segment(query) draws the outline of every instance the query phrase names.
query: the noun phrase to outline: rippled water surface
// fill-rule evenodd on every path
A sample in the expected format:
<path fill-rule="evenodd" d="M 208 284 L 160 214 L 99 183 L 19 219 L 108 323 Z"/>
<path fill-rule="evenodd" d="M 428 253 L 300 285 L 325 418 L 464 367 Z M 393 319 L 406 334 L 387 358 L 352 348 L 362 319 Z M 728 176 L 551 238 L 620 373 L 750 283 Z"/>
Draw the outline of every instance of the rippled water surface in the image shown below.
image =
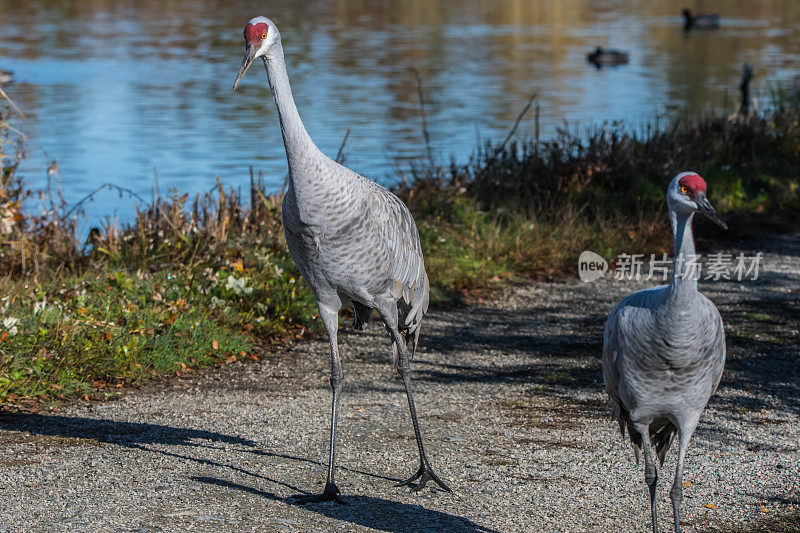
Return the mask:
<path fill-rule="evenodd" d="M 199 0 L 0 1 L 0 68 L 14 71 L 17 82 L 5 88 L 28 116 L 21 126 L 29 137 L 25 174 L 43 185 L 49 160 L 58 160 L 65 200 L 73 202 L 102 183 L 112 182 L 149 196 L 157 169 L 160 188 L 193 193 L 210 189 L 217 175 L 225 184 L 242 185 L 248 182 L 250 165 L 262 172 L 270 189 L 279 189 L 287 170 L 277 117 L 260 64 L 251 69 L 237 93 L 230 90 L 243 53 L 242 29 L 250 17 L 263 14 L 275 20 L 281 30 L 294 93 L 306 127 L 323 150 L 334 156 L 348 128 L 352 129 L 346 148 L 348 166 L 383 183 L 398 179 L 397 169 L 424 155 L 416 84 L 410 70 L 415 67 L 423 78 L 434 154 L 438 160 L 465 160 L 479 139 L 503 138 L 531 92 L 539 94 L 541 135 L 550 135 L 568 119 L 574 128 L 616 119 L 642 125 L 657 115 L 695 115 L 707 109 L 734 105 L 742 63 L 749 62 L 757 73 L 753 89 L 763 106 L 771 83 L 792 78 L 798 67 L 800 2 L 789 0 L 694 3 L 705 11 L 722 13 L 721 30 L 684 34 L 678 6 L 670 0 L 458 1 L 403 0 L 391 1 L 271 1 L 258 3 L 265 11 L 253 11 L 254 3 Z M 630 65 L 599 70 L 586 63 L 585 54 L 597 44 L 629 51 Z M 101 197 L 89 208 L 95 215 L 132 212 L 132 201 L 111 195 Z M 519 135 L 534 135 L 532 113 L 521 125 Z"/>

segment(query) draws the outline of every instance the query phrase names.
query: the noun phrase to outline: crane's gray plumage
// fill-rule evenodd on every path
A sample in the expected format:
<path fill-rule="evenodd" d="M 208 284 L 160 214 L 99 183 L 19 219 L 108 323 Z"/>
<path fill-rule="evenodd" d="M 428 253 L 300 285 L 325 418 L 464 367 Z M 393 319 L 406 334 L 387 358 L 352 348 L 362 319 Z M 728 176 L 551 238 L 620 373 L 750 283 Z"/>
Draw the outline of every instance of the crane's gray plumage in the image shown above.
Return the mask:
<path fill-rule="evenodd" d="M 416 225 L 406 206 L 391 192 L 325 157 L 321 164 L 330 173 L 340 173 L 348 176 L 337 192 L 319 196 L 315 211 L 334 213 L 317 224 L 302 221 L 296 187 L 290 186 L 283 203 L 283 217 L 288 246 L 298 268 L 320 301 L 340 299 L 353 302 L 355 309 L 355 328 L 360 329 L 367 321 L 378 300 L 395 300 L 398 309 L 400 332 L 411 337 L 415 349 L 422 319 L 428 307 L 430 289 Z"/>
<path fill-rule="evenodd" d="M 700 211 L 719 224 L 726 227 L 705 197 L 705 183 L 697 174 L 686 172 L 675 177 L 668 187 L 668 205 L 675 241 L 675 270 L 670 284 L 639 291 L 625 298 L 612 310 L 605 327 L 602 367 L 606 390 L 611 401 L 613 415 L 618 421 L 623 437 L 627 429 L 638 462 L 641 452 L 645 457 L 645 478 L 650 489 L 653 532 L 657 531 L 655 504 L 656 468 L 650 452 L 653 447 L 661 465 L 676 435 L 679 439 L 679 456 L 675 479 L 671 492 L 676 532 L 680 531 L 679 508 L 682 497 L 682 473 L 686 450 L 706 404 L 719 385 L 725 360 L 725 335 L 721 317 L 715 305 L 697 289 L 697 277 L 689 261 L 695 254 L 691 224 L 694 213 Z"/>
<path fill-rule="evenodd" d="M 416 349 L 423 318 L 428 308 L 430 289 L 417 229 L 411 213 L 399 198 L 384 188 L 334 161 L 321 152 L 307 133 L 296 108 L 289 83 L 279 33 L 273 22 L 262 16 L 251 20 L 245 29 L 247 51 L 234 86 L 234 90 L 254 58 L 262 57 L 278 110 L 289 169 L 288 188 L 283 200 L 283 221 L 288 248 L 297 267 L 316 298 L 322 319 L 330 336 L 332 365 L 331 384 L 333 391 L 328 477 L 324 494 L 300 498 L 301 502 L 337 500 L 339 491 L 334 482 L 335 440 L 339 396 L 343 373 L 337 343 L 338 313 L 342 306 L 352 302 L 355 312 L 354 327 L 361 330 L 373 310 L 377 311 L 390 334 L 397 368 L 404 381 L 420 457 L 420 466 L 416 474 L 401 484 L 410 485 L 419 478 L 414 490 L 419 490 L 432 480 L 449 492 L 447 486 L 434 474 L 425 455 L 410 385 L 409 351 L 407 341 Z"/>

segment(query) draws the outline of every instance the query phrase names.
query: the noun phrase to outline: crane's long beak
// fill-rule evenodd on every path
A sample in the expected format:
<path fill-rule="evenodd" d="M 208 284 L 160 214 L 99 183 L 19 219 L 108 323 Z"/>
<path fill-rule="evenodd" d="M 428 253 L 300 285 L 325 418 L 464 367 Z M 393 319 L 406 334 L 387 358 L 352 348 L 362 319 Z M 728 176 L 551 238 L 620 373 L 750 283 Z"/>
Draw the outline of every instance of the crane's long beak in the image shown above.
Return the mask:
<path fill-rule="evenodd" d="M 704 193 L 699 193 L 695 198 L 695 203 L 697 204 L 699 211 L 721 227 L 726 230 L 729 228 L 708 200 Z"/>
<path fill-rule="evenodd" d="M 233 90 L 235 91 L 247 70 L 254 60 L 258 49 L 251 44 L 247 44 L 246 53 L 242 62 L 236 79 L 233 86 Z"/>

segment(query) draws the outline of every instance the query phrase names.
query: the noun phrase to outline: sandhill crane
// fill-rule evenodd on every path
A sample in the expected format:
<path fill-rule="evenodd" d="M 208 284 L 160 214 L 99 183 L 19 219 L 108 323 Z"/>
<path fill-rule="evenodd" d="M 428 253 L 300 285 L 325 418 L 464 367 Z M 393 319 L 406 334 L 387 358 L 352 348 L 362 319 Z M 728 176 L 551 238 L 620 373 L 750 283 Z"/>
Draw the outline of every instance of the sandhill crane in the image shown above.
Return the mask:
<path fill-rule="evenodd" d="M 622 300 L 612 311 L 605 326 L 602 366 L 606 390 L 611 400 L 613 415 L 618 421 L 623 437 L 627 428 L 638 463 L 640 452 L 644 450 L 646 482 L 649 486 L 653 533 L 658 532 L 655 498 L 657 471 L 653 458 L 653 446 L 662 467 L 665 455 L 677 432 L 679 442 L 677 468 L 670 494 L 673 506 L 675 532 L 680 532 L 679 510 L 682 497 L 682 475 L 687 448 L 706 404 L 719 385 L 725 361 L 725 338 L 722 319 L 715 305 L 698 290 L 692 223 L 694 212 L 700 212 L 725 229 L 725 224 L 706 198 L 706 183 L 697 173 L 685 172 L 676 176 L 669 185 L 667 196 L 675 248 L 674 271 L 670 284 L 639 291 Z"/>
<path fill-rule="evenodd" d="M 399 484 L 420 490 L 431 480 L 447 491 L 451 491 L 433 471 L 425 454 L 411 388 L 409 341 L 412 354 L 417 346 L 421 322 L 428 307 L 430 290 L 417 229 L 411 213 L 398 197 L 382 187 L 325 156 L 314 143 L 303 125 L 292 95 L 279 31 L 273 22 L 265 17 L 256 17 L 249 21 L 244 30 L 246 53 L 234 84 L 234 91 L 251 63 L 258 57 L 262 58 L 277 108 L 289 167 L 288 188 L 283 200 L 283 220 L 287 244 L 293 260 L 316 298 L 320 314 L 330 339 L 332 403 L 327 480 L 323 494 L 296 498 L 299 503 L 335 500 L 341 503 L 334 479 L 337 418 L 343 371 L 337 343 L 338 313 L 344 303 L 352 302 L 355 314 L 354 327 L 361 330 L 375 308 L 388 330 L 393 343 L 394 361 L 405 387 L 421 464 L 413 476 Z"/>

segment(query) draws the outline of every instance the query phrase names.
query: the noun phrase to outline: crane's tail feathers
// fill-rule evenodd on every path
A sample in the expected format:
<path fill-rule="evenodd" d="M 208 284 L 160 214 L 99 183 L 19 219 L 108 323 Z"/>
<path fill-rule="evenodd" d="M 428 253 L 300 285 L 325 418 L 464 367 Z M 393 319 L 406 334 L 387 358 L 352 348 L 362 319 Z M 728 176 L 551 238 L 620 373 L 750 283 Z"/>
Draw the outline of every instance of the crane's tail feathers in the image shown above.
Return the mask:
<path fill-rule="evenodd" d="M 618 422 L 621 435 L 624 439 L 626 432 L 625 430 L 626 426 L 626 420 L 621 414 L 620 404 L 612 398 L 611 398 L 611 416 Z"/>
<path fill-rule="evenodd" d="M 404 292 L 404 301 L 410 307 L 405 316 L 404 324 L 408 329 L 409 333 L 413 333 L 418 327 L 427 311 L 429 304 L 429 295 L 430 291 L 429 282 L 425 275 L 422 285 L 412 289 L 413 292 L 409 295 L 408 292 Z"/>
<path fill-rule="evenodd" d="M 410 348 L 410 358 L 413 359 L 415 355 L 416 351 L 421 330 L 421 323 L 416 323 L 414 328 L 409 330 L 408 333 L 404 333 L 404 338 L 406 342 L 406 346 L 409 347 L 409 340 L 411 345 Z"/>
<path fill-rule="evenodd" d="M 408 350 L 410 340 L 411 342 L 409 358 L 412 359 L 414 358 L 421 329 L 420 324 L 417 324 L 413 332 L 401 332 L 401 334 Z M 397 367 L 399 354 L 397 343 L 393 341 L 392 345 L 393 361 Z"/>
<path fill-rule="evenodd" d="M 643 446 L 642 435 L 632 427 L 633 426 L 628 425 L 628 432 L 634 453 L 637 466 L 639 465 Z"/>
<path fill-rule="evenodd" d="M 367 323 L 370 317 L 372 310 L 373 309 L 357 301 L 353 301 L 354 311 L 354 322 L 353 326 L 356 331 L 362 330 Z"/>
<path fill-rule="evenodd" d="M 621 435 L 624 439 L 626 432 L 626 428 L 634 452 L 636 464 L 639 465 L 643 446 L 642 435 L 634 428 L 627 409 L 612 398 L 612 415 L 618 422 Z"/>
<path fill-rule="evenodd" d="M 401 286 L 395 281 L 392 290 L 394 295 L 398 300 L 398 305 L 400 322 L 399 327 L 406 348 L 410 350 L 410 356 L 412 360 L 416 352 L 421 329 L 421 323 L 428 309 L 430 296 L 430 285 L 424 268 L 415 282 L 409 286 Z M 392 348 L 395 365 L 398 361 L 398 346 L 393 341 Z"/>
<path fill-rule="evenodd" d="M 671 422 L 667 420 L 658 420 L 651 423 L 650 432 L 650 440 L 655 449 L 661 466 L 662 466 L 667 452 L 671 445 L 677 431 L 677 427 Z"/>

